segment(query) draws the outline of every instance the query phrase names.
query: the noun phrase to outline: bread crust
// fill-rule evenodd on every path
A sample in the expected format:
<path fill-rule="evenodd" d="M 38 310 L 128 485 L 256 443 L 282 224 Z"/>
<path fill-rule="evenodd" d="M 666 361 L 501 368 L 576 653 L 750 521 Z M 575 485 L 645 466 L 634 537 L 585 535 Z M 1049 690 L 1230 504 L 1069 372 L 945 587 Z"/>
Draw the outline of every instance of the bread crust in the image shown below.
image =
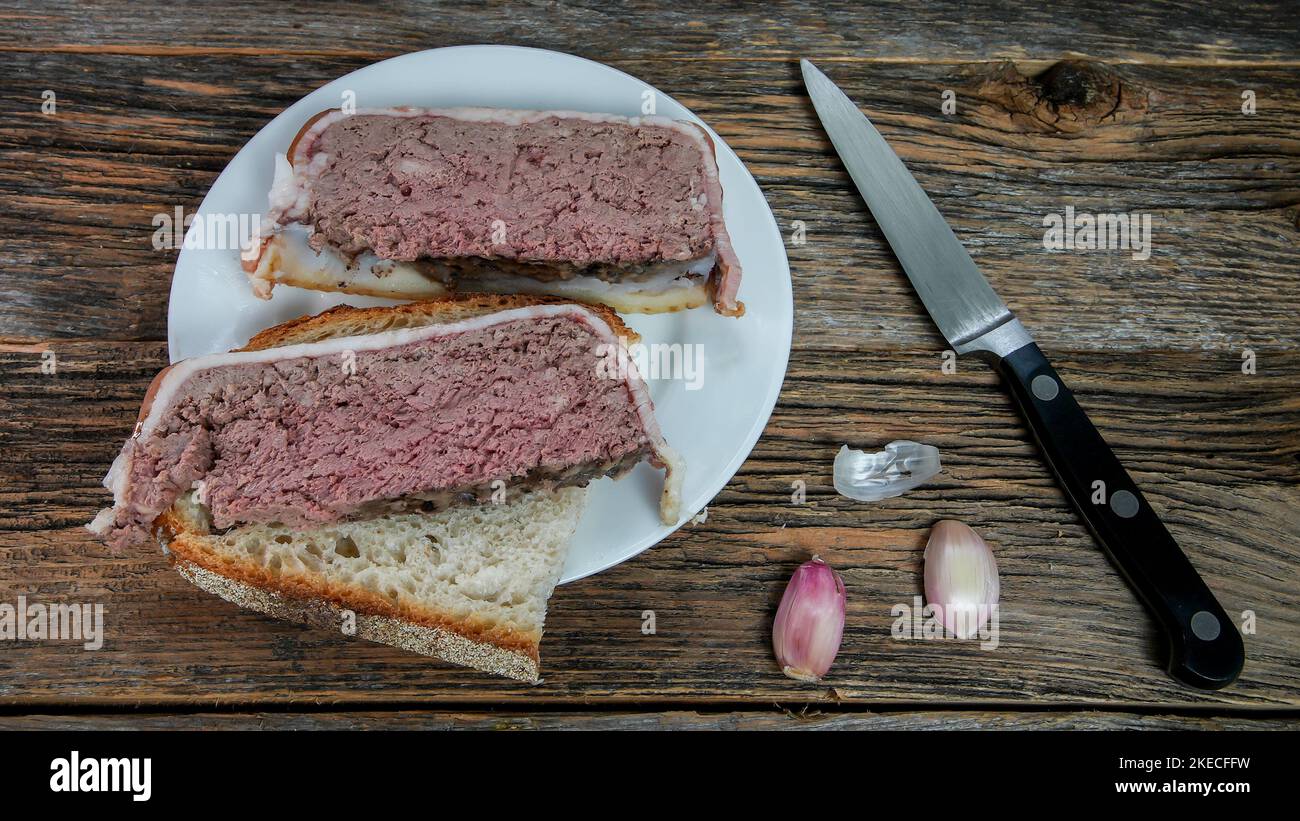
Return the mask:
<path fill-rule="evenodd" d="M 475 293 L 460 294 L 388 307 L 359 308 L 342 305 L 315 315 L 305 315 L 260 332 L 236 352 L 247 352 L 359 334 L 338 332 L 344 328 L 363 327 L 362 334 L 379 332 L 402 327 L 414 327 L 484 315 L 517 308 L 544 305 L 572 304 L 590 311 L 613 330 L 615 335 L 632 343 L 640 341 L 639 335 L 625 324 L 620 316 L 607 306 L 577 302 L 561 298 L 537 295 L 504 295 Z"/>
<path fill-rule="evenodd" d="M 485 672 L 528 683 L 540 683 L 539 662 L 521 654 L 489 644 L 475 643 L 457 633 L 413 623 L 406 620 L 354 612 L 355 616 L 355 637 L 385 644 L 419 654 L 438 658 Z M 343 622 L 345 609 L 326 599 L 295 599 L 275 591 L 259 588 L 185 560 L 177 560 L 173 564 L 181 576 L 199 588 L 237 605 L 278 619 L 337 630 Z"/>
<path fill-rule="evenodd" d="M 239 562 L 213 555 L 203 542 L 211 536 L 195 532 L 184 518 L 169 510 L 156 523 L 160 537 L 167 545 L 169 561 L 187 580 L 232 602 L 272 616 L 338 630 L 344 610 L 353 612 L 359 625 L 366 618 L 378 629 L 376 635 L 356 635 L 520 681 L 538 681 L 540 635 L 531 635 L 471 618 L 455 617 L 430 608 L 400 606 L 370 591 L 308 577 L 280 578 L 253 562 Z M 210 575 L 229 581 L 229 585 L 217 584 Z M 404 636 L 404 643 L 397 643 L 394 636 Z M 196 568 L 205 572 L 209 578 L 195 572 Z"/>

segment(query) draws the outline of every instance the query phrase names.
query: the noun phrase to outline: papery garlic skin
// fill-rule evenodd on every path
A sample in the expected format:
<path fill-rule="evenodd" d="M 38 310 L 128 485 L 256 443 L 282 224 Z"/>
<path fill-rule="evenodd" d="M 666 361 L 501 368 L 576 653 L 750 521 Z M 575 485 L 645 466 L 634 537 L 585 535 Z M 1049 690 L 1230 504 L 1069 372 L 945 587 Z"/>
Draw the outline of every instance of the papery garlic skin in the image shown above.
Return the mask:
<path fill-rule="evenodd" d="M 958 521 L 942 520 L 933 526 L 924 554 L 924 587 L 927 604 L 933 606 L 947 631 L 962 640 L 976 636 L 983 631 L 1000 596 L 1000 584 L 996 560 L 987 544 L 973 529 Z"/>
<path fill-rule="evenodd" d="M 940 454 L 936 447 L 907 440 L 896 440 L 888 444 L 883 451 L 869 453 L 842 445 L 833 462 L 833 484 L 840 494 L 859 501 L 877 501 L 902 495 L 941 472 Z"/>
<path fill-rule="evenodd" d="M 840 647 L 845 620 L 846 594 L 841 577 L 818 556 L 796 569 L 785 591 L 773 623 L 773 648 L 783 673 L 790 678 L 807 682 L 818 682 L 831 668 Z"/>

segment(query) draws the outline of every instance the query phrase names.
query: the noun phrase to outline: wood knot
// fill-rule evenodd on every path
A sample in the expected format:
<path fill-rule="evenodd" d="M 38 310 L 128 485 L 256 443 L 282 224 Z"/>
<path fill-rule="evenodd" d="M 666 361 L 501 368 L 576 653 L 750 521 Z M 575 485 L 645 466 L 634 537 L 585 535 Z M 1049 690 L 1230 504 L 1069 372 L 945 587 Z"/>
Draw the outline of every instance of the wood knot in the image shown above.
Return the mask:
<path fill-rule="evenodd" d="M 980 96 L 1001 106 L 1010 114 L 1013 122 L 1026 130 L 1072 133 L 1082 132 L 1104 124 L 1126 122 L 1140 118 L 1148 106 L 1148 92 L 1123 78 L 1113 69 L 1104 63 L 1080 60 L 1063 60 L 1032 76 L 1026 76 L 1011 62 L 1000 64 L 986 77 L 979 90 Z"/>
<path fill-rule="evenodd" d="M 1071 106 L 1077 108 L 1084 108 L 1101 102 L 1109 111 L 1114 109 L 1120 97 L 1121 83 L 1115 72 L 1103 64 L 1085 61 L 1066 60 L 1058 62 L 1034 78 L 1040 87 L 1043 98 L 1049 103 L 1057 107 Z"/>

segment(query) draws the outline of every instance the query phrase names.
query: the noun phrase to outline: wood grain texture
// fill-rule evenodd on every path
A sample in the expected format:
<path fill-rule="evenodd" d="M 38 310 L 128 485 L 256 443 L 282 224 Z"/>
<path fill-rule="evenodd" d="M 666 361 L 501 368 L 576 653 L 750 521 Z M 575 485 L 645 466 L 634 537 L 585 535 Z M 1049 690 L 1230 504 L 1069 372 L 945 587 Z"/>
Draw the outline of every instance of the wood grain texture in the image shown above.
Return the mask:
<path fill-rule="evenodd" d="M 1065 9 L 1049 5 L 1013 4 L 1000 0 L 939 0 L 922 4 L 851 0 L 732 2 L 705 5 L 644 0 L 612 4 L 601 0 L 504 2 L 335 2 L 305 6 L 245 0 L 223 4 L 221 15 L 195 14 L 179 6 L 139 10 L 111 0 L 46 0 L 38 5 L 0 5 L 0 15 L 12 24 L 0 33 L 0 47 L 6 50 L 163 55 L 318 55 L 372 59 L 433 47 L 492 42 L 585 53 L 602 60 L 636 57 L 711 63 L 735 60 L 781 62 L 803 57 L 850 61 L 957 62 L 994 58 L 1051 59 L 1070 53 L 1098 54 L 1117 62 L 1173 62 L 1196 66 L 1268 61 L 1295 65 L 1300 26 L 1283 4 L 1152 1 L 1116 7 L 1101 0 L 1082 0 Z"/>
<path fill-rule="evenodd" d="M 1061 730 L 1296 730 L 1298 719 L 1282 717 L 1148 715 L 1112 712 L 1027 712 L 951 711 L 875 713 L 841 713 L 787 710 L 713 713 L 690 711 L 583 713 L 558 711 L 546 713 L 488 712 L 437 712 L 420 710 L 299 713 L 247 713 L 163 714 L 135 713 L 92 715 L 40 714 L 0 716 L 0 730 L 185 730 L 208 731 L 253 730 L 364 730 L 443 731 L 463 730 L 710 731 L 793 731 L 826 730 L 848 731 L 975 730 L 1052 731 Z"/>
<path fill-rule="evenodd" d="M 592 3 L 317 5 L 238 3 L 220 17 L 155 11 L 116 2 L 0 6 L 0 49 L 11 91 L 0 100 L 0 600 L 104 602 L 109 638 L 98 653 L 60 642 L 0 643 L 0 703 L 16 711 L 0 724 L 26 727 L 63 706 L 150 707 L 158 716 L 72 716 L 65 721 L 167 725 L 167 710 L 239 709 L 239 713 L 175 718 L 199 726 L 793 726 L 768 704 L 811 705 L 820 727 L 1256 725 L 1248 711 L 1300 709 L 1300 262 L 1300 162 L 1297 18 L 1270 4 L 1145 3 L 1139 8 L 1030 6 L 984 3 L 783 3 L 660 10 Z M 150 549 L 112 554 L 80 529 L 107 497 L 98 482 L 131 426 L 147 383 L 166 360 L 166 306 L 175 254 L 151 248 L 154 214 L 195 208 L 231 156 L 267 121 L 311 89 L 377 59 L 424 47 L 505 41 L 580 53 L 638 76 L 690 106 L 736 150 L 758 180 L 786 236 L 803 220 L 808 242 L 788 245 L 796 298 L 796 343 L 779 406 L 751 458 L 709 508 L 709 515 L 637 559 L 556 592 L 542 652 L 546 682 L 536 689 L 500 682 L 395 651 L 268 620 L 193 590 Z M 973 361 L 942 372 L 943 341 L 933 329 L 817 124 L 798 77 L 797 56 L 815 59 L 874 119 L 1070 384 L 1230 613 L 1255 613 L 1243 680 L 1218 694 L 1186 690 L 1160 672 L 1154 629 L 1067 505 L 990 370 Z M 916 596 L 925 530 L 940 517 L 966 520 L 994 545 L 1003 571 L 1000 647 L 892 639 L 890 607 Z M 825 687 L 784 679 L 770 658 L 769 623 L 788 573 L 815 552 L 843 571 L 851 600 L 843 653 Z M 898 437 L 937 444 L 946 466 L 939 479 L 899 499 L 860 505 L 834 494 L 829 467 L 839 444 L 875 447 Z M 1119 252 L 1059 253 L 1043 250 L 1043 217 L 1069 206 L 1088 212 L 1145 212 L 1153 217 L 1153 255 L 1143 262 Z M 1098 63 L 1100 96 L 1080 97 L 1058 60 L 1078 54 Z M 258 713 L 267 704 L 390 707 L 395 713 Z M 1151 715 L 1152 708 L 1240 711 L 1228 716 Z M 58 114 L 39 113 L 44 90 L 56 91 Z M 657 635 L 640 633 L 644 609 L 657 612 Z M 41 349 L 57 356 L 57 374 L 41 373 Z M 1258 373 L 1241 373 L 1244 350 L 1256 354 Z M 806 483 L 806 503 L 791 504 L 792 482 Z M 939 110 L 946 89 L 956 92 L 957 112 Z M 1257 114 L 1240 111 L 1246 90 L 1256 93 Z M 437 716 L 410 711 L 415 703 L 442 705 Z M 1065 711 L 1012 712 L 1029 704 Z M 671 709 L 714 705 L 721 713 Z"/>
<path fill-rule="evenodd" d="M 982 268 L 1047 350 L 1079 347 L 1115 349 L 1295 347 L 1300 290 L 1290 286 L 1300 204 L 1300 145 L 1293 128 L 1300 101 L 1292 69 L 1185 69 L 1126 66 L 1121 75 L 1153 100 L 1141 113 L 1074 133 L 1052 132 L 996 100 L 1014 78 L 1001 63 L 965 65 L 869 65 L 827 69 L 868 110 L 930 193 Z M 152 249 L 153 215 L 195 208 L 228 160 L 265 122 L 304 93 L 368 61 L 360 59 L 206 57 L 158 58 L 15 53 L 17 93 L 0 101 L 0 229 L 6 238 L 0 270 L 0 328 L 11 334 L 142 340 L 166 337 L 166 304 L 175 252 Z M 675 63 L 627 61 L 615 65 L 675 93 L 720 133 L 753 171 L 788 238 L 797 219 L 806 224 L 807 244 L 787 247 L 796 289 L 798 338 L 846 348 L 880 342 L 944 347 L 815 120 L 793 63 Z M 1142 263 L 1121 252 L 1068 253 L 1043 250 L 1043 217 L 1069 207 L 1088 212 L 1148 213 L 1153 220 L 1152 256 Z M 59 115 L 38 114 L 42 89 L 58 90 Z M 957 91 L 958 113 L 946 118 L 938 110 L 944 89 Z M 1244 88 L 1256 91 L 1260 111 L 1249 118 L 1239 111 Z M 201 87 L 216 80 L 221 94 Z"/>
<path fill-rule="evenodd" d="M 1300 414 L 1294 388 L 1300 373 L 1300 355 L 1287 354 L 1253 376 L 1241 375 L 1236 361 L 1202 352 L 1147 355 L 1149 374 L 1097 352 L 1063 353 L 1057 362 L 1229 612 L 1254 611 L 1259 632 L 1247 640 L 1249 663 L 1241 682 L 1225 692 L 1199 693 L 1182 688 L 1160 672 L 1154 632 L 1140 606 L 1094 545 L 1057 489 L 992 374 L 977 364 L 945 376 L 934 354 L 884 347 L 856 352 L 797 349 L 777 411 L 749 462 L 710 507 L 707 523 L 688 527 L 634 561 L 556 591 L 542 651 L 546 683 L 537 689 L 497 682 L 393 650 L 273 622 L 189 588 L 150 547 L 115 555 L 80 529 L 106 497 L 97 480 L 134 420 L 136 400 L 164 355 L 160 343 L 55 343 L 60 372 L 43 376 L 34 353 L 5 354 L 0 463 L 5 518 L 0 519 L 0 591 L 39 600 L 103 602 L 108 609 L 109 640 L 98 653 L 49 642 L 13 646 L 0 659 L 0 703 L 241 703 L 248 699 L 294 702 L 365 699 L 543 703 L 596 697 L 609 704 L 668 698 L 723 702 L 742 697 L 809 702 L 926 703 L 1205 704 L 1294 707 L 1300 699 L 1296 641 L 1300 621 L 1294 573 L 1300 534 L 1296 518 Z M 995 545 L 1003 577 L 1001 645 L 987 652 L 965 643 L 895 640 L 891 607 L 919 594 L 921 552 L 929 525 L 942 517 L 966 520 Z M 850 592 L 850 616 L 837 672 L 824 688 L 799 685 L 782 677 L 771 660 L 768 631 L 772 612 L 791 569 L 814 552 L 842 571 Z M 940 478 L 903 497 L 865 506 L 839 497 L 830 486 L 830 464 L 840 442 L 876 446 L 897 437 L 932 442 L 945 454 Z M 641 612 L 655 610 L 658 634 L 641 635 Z M 790 503 L 795 481 L 806 483 L 806 503 Z"/>

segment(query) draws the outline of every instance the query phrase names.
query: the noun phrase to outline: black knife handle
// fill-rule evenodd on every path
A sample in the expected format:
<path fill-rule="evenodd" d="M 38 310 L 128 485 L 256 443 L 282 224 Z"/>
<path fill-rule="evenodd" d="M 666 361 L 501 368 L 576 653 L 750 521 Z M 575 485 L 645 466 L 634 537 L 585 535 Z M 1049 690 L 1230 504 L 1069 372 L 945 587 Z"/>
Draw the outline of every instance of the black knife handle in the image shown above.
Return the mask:
<path fill-rule="evenodd" d="M 999 360 L 998 365 L 1058 480 L 1102 547 L 1155 615 L 1169 642 L 1168 670 L 1172 676 L 1192 686 L 1205 689 L 1220 689 L 1236 679 L 1244 663 L 1243 641 L 1236 628 L 1085 413 L 1037 345 L 1031 342 Z"/>

